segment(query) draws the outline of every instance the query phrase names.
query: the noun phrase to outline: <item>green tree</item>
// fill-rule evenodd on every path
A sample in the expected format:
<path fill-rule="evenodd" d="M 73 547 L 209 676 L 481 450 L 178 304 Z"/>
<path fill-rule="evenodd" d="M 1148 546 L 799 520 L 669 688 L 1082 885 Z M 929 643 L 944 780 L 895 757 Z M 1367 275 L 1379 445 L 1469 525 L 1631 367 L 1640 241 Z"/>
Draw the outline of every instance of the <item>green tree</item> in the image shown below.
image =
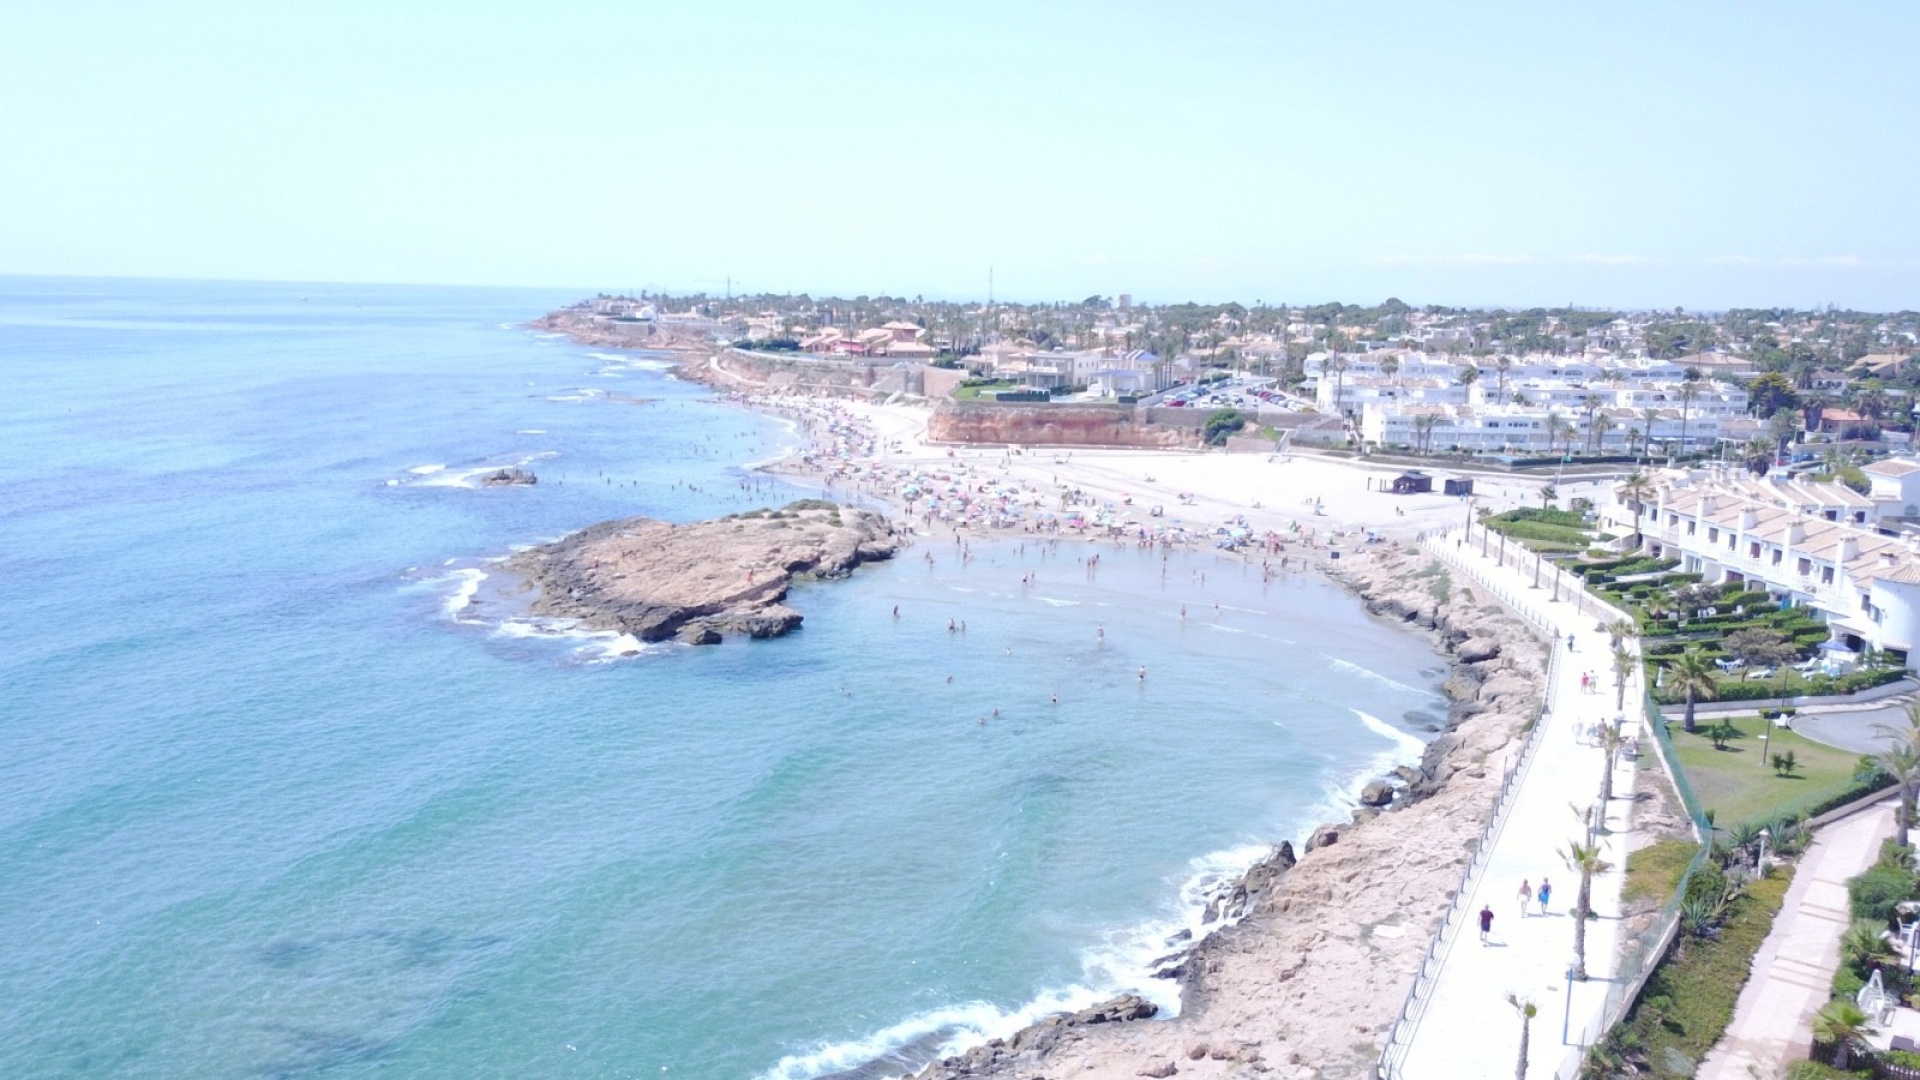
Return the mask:
<path fill-rule="evenodd" d="M 1205 422 L 1204 437 L 1207 445 L 1218 446 L 1224 445 L 1229 436 L 1242 430 L 1246 424 L 1246 417 L 1237 410 L 1223 409 L 1212 413 Z"/>
<path fill-rule="evenodd" d="M 1611 869 L 1611 865 L 1602 858 L 1602 849 L 1597 845 L 1587 846 L 1574 841 L 1560 855 L 1569 868 L 1580 875 L 1580 884 L 1577 896 L 1575 914 L 1575 963 L 1572 978 L 1584 982 L 1587 978 L 1585 947 L 1586 943 L 1586 925 L 1591 913 L 1591 889 L 1593 876 Z"/>
<path fill-rule="evenodd" d="M 1769 419 L 1782 410 L 1791 411 L 1798 409 L 1800 398 L 1790 379 L 1779 371 L 1770 371 L 1755 379 L 1749 386 L 1749 408 L 1758 419 Z"/>
<path fill-rule="evenodd" d="M 1627 680 L 1633 670 L 1635 663 L 1635 656 L 1622 644 L 1616 644 L 1612 651 L 1612 667 L 1616 685 L 1616 711 L 1624 711 L 1624 696 Z"/>
<path fill-rule="evenodd" d="M 1778 666 L 1790 662 L 1797 657 L 1798 651 L 1786 637 L 1777 631 L 1764 628 L 1750 628 L 1733 632 L 1724 639 L 1723 646 L 1728 653 L 1741 659 L 1751 666 Z"/>
<path fill-rule="evenodd" d="M 1513 357 L 1503 354 L 1496 359 L 1494 364 L 1497 374 L 1498 390 L 1500 401 L 1503 405 L 1507 400 L 1507 383 L 1509 374 L 1513 366 Z"/>
<path fill-rule="evenodd" d="M 1897 821 L 1901 846 L 1907 846 L 1915 812 L 1916 802 L 1920 797 L 1920 700 L 1906 704 L 1909 722 L 1904 728 L 1879 723 L 1873 727 L 1885 743 L 1884 748 L 1872 756 L 1872 760 L 1888 775 L 1894 779 L 1900 792 Z"/>
<path fill-rule="evenodd" d="M 1471 387 L 1478 379 L 1480 375 L 1480 369 L 1475 365 L 1470 363 L 1461 368 L 1456 377 L 1457 383 L 1464 387 Z"/>
<path fill-rule="evenodd" d="M 1863 1039 L 1873 1028 L 1870 1017 L 1849 998 L 1841 997 L 1832 1000 L 1815 1015 L 1812 1025 L 1813 1034 L 1818 1041 L 1835 1044 L 1834 1066 L 1844 1071 L 1847 1067 L 1853 1044 Z"/>
<path fill-rule="evenodd" d="M 1538 491 L 1542 501 L 1542 508 L 1547 509 L 1558 496 L 1557 488 L 1550 484 L 1546 484 Z"/>
<path fill-rule="evenodd" d="M 1691 376 L 1681 384 L 1680 391 L 1681 424 L 1680 443 L 1680 453 L 1684 456 L 1688 451 L 1688 428 L 1690 420 L 1690 405 L 1699 395 L 1701 388 L 1699 383 Z M 1690 374 L 1694 369 L 1688 368 Z"/>
<path fill-rule="evenodd" d="M 1705 654 L 1695 649 L 1688 649 L 1675 661 L 1666 666 L 1667 684 L 1671 691 L 1685 695 L 1684 731 L 1691 733 L 1696 731 L 1695 708 L 1697 700 L 1711 700 L 1718 697 L 1719 686 L 1717 669 Z"/>

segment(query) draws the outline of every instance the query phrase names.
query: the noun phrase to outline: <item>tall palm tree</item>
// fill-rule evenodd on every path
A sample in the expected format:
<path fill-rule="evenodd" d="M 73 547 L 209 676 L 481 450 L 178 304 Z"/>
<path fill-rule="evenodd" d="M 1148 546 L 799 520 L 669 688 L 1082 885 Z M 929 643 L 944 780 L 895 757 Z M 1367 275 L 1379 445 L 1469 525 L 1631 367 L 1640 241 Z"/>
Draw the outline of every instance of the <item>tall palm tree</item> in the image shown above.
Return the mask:
<path fill-rule="evenodd" d="M 1389 355 L 1380 360 L 1380 368 L 1397 387 L 1397 375 L 1401 367 L 1401 361 L 1397 355 Z"/>
<path fill-rule="evenodd" d="M 1696 700 L 1712 700 L 1718 697 L 1718 671 L 1707 656 L 1696 649 L 1687 649 L 1679 659 L 1667 665 L 1667 681 L 1670 688 L 1685 695 L 1684 732 L 1696 732 L 1695 709 Z"/>
<path fill-rule="evenodd" d="M 1543 510 L 1549 508 L 1551 504 L 1558 496 L 1557 488 L 1550 484 L 1546 484 L 1539 490 L 1539 494 L 1542 500 L 1542 506 Z"/>
<path fill-rule="evenodd" d="M 1576 841 L 1570 841 L 1567 848 L 1561 855 L 1568 868 L 1580 874 L 1580 884 L 1576 902 L 1575 919 L 1575 964 L 1572 978 L 1583 982 L 1588 978 L 1585 953 L 1586 924 L 1591 913 L 1591 885 L 1593 875 L 1611 870 L 1612 866 L 1603 859 L 1600 845 L 1583 845 Z"/>
<path fill-rule="evenodd" d="M 1656 424 L 1659 418 L 1659 410 L 1655 407 L 1649 406 L 1642 409 L 1641 418 L 1645 428 L 1643 439 L 1643 449 L 1648 457 L 1651 456 Z"/>
<path fill-rule="evenodd" d="M 1812 1030 L 1816 1040 L 1836 1044 L 1834 1067 L 1843 1070 L 1847 1068 L 1851 1047 L 1873 1029 L 1872 1019 L 1848 997 L 1838 997 L 1829 1002 L 1813 1017 Z"/>
<path fill-rule="evenodd" d="M 1459 385 L 1470 388 L 1478 379 L 1480 375 L 1480 369 L 1470 362 L 1457 373 L 1456 380 Z"/>
<path fill-rule="evenodd" d="M 1691 378 L 1680 385 L 1681 421 L 1680 454 L 1685 455 L 1688 449 L 1688 427 L 1690 420 L 1690 405 L 1700 392 L 1700 385 Z"/>
<path fill-rule="evenodd" d="M 1632 672 L 1635 661 L 1633 654 L 1622 644 L 1616 644 L 1612 651 L 1612 667 L 1616 685 L 1616 710 L 1624 712 L 1624 694 L 1628 677 Z"/>
<path fill-rule="evenodd" d="M 1342 396 L 1344 375 L 1348 368 L 1348 360 L 1336 352 L 1330 355 L 1325 365 L 1325 369 L 1333 371 L 1335 378 L 1334 408 L 1336 415 L 1344 417 L 1345 413 L 1342 407 Z"/>
<path fill-rule="evenodd" d="M 1628 426 L 1626 438 L 1628 451 L 1635 455 L 1637 465 L 1643 458 L 1646 442 L 1645 433 L 1637 421 Z"/>
<path fill-rule="evenodd" d="M 1626 738 L 1613 724 L 1604 724 L 1601 728 L 1599 744 L 1604 753 L 1605 771 L 1603 772 L 1600 801 L 1603 825 L 1606 806 L 1613 797 L 1613 772 L 1620 750 L 1625 746 Z"/>
<path fill-rule="evenodd" d="M 1538 1006 L 1530 999 L 1525 999 L 1510 993 L 1506 999 L 1522 1020 L 1522 1030 L 1519 1045 L 1515 1080 L 1526 1080 L 1530 1034 L 1530 1022 L 1538 1015 Z"/>
<path fill-rule="evenodd" d="M 1604 453 L 1604 436 L 1616 426 L 1615 422 L 1607 413 L 1602 412 L 1590 420 L 1590 434 L 1592 445 L 1590 452 L 1597 454 Z"/>
<path fill-rule="evenodd" d="M 1587 432 L 1587 443 L 1591 451 L 1593 436 L 1594 417 L 1602 402 L 1598 395 L 1590 393 L 1582 398 L 1581 404 L 1584 414 L 1584 422 Z"/>
<path fill-rule="evenodd" d="M 1616 488 L 1616 493 L 1627 501 L 1634 511 L 1634 549 L 1638 548 L 1642 541 L 1641 521 L 1646 503 L 1654 491 L 1652 482 L 1645 474 L 1636 469 Z"/>

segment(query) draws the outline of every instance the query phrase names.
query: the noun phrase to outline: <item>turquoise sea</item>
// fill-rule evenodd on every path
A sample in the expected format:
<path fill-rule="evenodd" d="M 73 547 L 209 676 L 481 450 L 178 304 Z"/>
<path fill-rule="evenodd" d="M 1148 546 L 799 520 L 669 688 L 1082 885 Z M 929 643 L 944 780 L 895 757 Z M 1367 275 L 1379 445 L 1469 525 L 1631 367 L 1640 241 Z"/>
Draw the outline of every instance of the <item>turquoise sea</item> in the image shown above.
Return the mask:
<path fill-rule="evenodd" d="M 1210 552 L 1170 558 L 1108 548 L 1090 575 L 1075 544 L 975 543 L 969 565 L 938 540 L 845 581 L 796 590 L 806 627 L 784 640 L 611 656 L 608 642 L 513 618 L 487 589 L 489 559 L 608 517 L 645 514 L 688 520 L 809 495 L 742 468 L 792 446 L 790 429 L 669 378 L 661 358 L 595 352 L 520 325 L 575 296 L 533 291 L 0 278 L 0 431 L 0 1042 L 0 1077 L 813 1077 L 874 1063 L 895 1072 L 1045 1012 L 1140 988 L 1171 1004 L 1172 986 L 1145 976 L 1208 882 L 1347 809 L 1359 781 L 1419 754 L 1421 722 L 1440 716 L 1441 659 L 1418 639 L 1372 620 L 1340 589 L 1303 577 L 1271 583 Z M 540 475 L 533 488 L 473 488 L 476 472 L 518 463 Z"/>

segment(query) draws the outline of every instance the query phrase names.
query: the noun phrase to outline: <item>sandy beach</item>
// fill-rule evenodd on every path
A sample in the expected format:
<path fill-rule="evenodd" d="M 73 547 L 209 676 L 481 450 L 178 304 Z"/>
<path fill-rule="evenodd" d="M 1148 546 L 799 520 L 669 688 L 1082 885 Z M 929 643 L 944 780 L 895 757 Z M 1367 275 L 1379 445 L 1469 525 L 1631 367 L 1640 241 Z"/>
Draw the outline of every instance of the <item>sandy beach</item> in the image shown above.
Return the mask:
<path fill-rule="evenodd" d="M 927 1067 L 924 1080 L 981 1076 L 1210 1076 L 1249 1072 L 1300 1077 L 1370 1077 L 1380 1045 L 1461 874 L 1467 847 L 1487 817 L 1504 768 L 1543 695 L 1546 648 L 1516 616 L 1495 604 L 1452 604 L 1436 612 L 1432 589 L 1436 565 L 1414 545 L 1421 532 L 1458 524 L 1479 505 L 1499 510 L 1536 501 L 1540 480 L 1477 476 L 1475 501 L 1441 495 L 1398 496 L 1382 489 L 1399 470 L 1312 456 L 1130 450 L 945 447 L 927 443 L 925 406 L 734 392 L 735 401 L 793 419 L 808 441 L 799 453 L 765 467 L 843 498 L 854 496 L 884 504 L 922 537 L 952 538 L 1048 532 L 1117 544 L 1230 547 L 1269 566 L 1316 567 L 1350 586 L 1375 613 L 1433 636 L 1454 658 L 1447 730 L 1431 745 L 1420 769 L 1394 779 L 1399 793 L 1386 812 L 1358 809 L 1353 821 L 1325 823 L 1297 855 L 1288 847 L 1248 874 L 1237 919 L 1224 913 L 1213 933 L 1170 964 L 1165 974 L 1182 979 L 1182 1011 L 1177 1018 L 1138 1019 L 1142 1002 L 1124 998 L 1073 1018 L 1058 1018 Z"/>

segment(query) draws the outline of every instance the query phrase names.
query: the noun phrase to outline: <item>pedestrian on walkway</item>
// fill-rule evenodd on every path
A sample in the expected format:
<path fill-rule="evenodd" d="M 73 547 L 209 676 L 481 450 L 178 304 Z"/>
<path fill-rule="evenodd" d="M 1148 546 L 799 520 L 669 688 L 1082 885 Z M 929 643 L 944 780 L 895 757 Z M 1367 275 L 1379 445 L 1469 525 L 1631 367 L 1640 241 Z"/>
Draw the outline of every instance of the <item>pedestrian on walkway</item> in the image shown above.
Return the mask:
<path fill-rule="evenodd" d="M 1526 917 L 1528 903 L 1533 899 L 1533 891 L 1529 880 L 1523 879 L 1518 895 L 1520 913 L 1522 917 Z"/>
<path fill-rule="evenodd" d="M 1583 694 L 1588 692 L 1589 682 L 1590 678 L 1589 674 L 1583 672 L 1581 679 L 1581 690 Z"/>
<path fill-rule="evenodd" d="M 1575 651 L 1575 638 L 1573 634 L 1569 634 L 1567 640 L 1567 644 L 1569 652 Z"/>
<path fill-rule="evenodd" d="M 1538 888 L 1537 897 L 1542 915 L 1546 915 L 1550 900 L 1552 887 L 1549 880 L 1544 877 Z"/>
<path fill-rule="evenodd" d="M 1480 931 L 1480 939 L 1483 944 L 1487 944 L 1494 918 L 1494 913 L 1490 905 L 1485 905 L 1479 915 Z"/>

